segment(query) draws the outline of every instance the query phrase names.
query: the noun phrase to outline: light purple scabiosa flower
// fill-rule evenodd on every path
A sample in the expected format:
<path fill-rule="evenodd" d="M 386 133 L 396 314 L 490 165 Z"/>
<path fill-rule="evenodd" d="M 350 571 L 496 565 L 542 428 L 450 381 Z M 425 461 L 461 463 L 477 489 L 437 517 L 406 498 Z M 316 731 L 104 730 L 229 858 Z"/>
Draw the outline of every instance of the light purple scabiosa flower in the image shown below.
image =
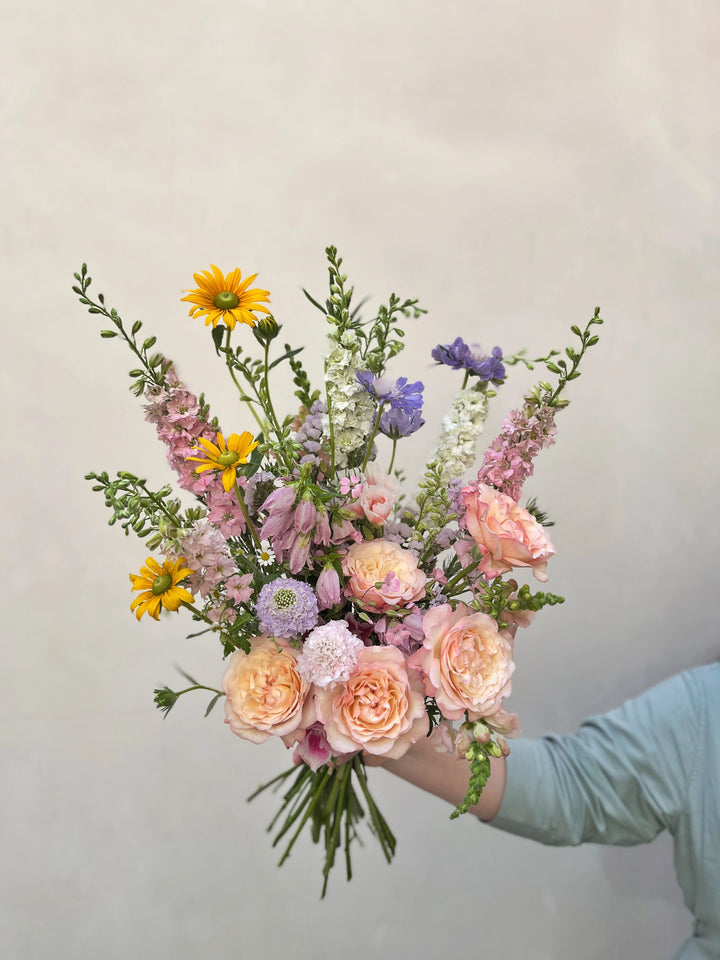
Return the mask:
<path fill-rule="evenodd" d="M 419 410 L 414 410 L 408 413 L 399 407 L 391 407 L 381 412 L 378 428 L 381 433 L 393 439 L 409 436 L 423 426 L 425 422 L 421 416 Z"/>
<path fill-rule="evenodd" d="M 353 633 L 345 620 L 337 620 L 315 627 L 304 641 L 302 650 L 297 662 L 298 674 L 308 682 L 324 688 L 333 683 L 348 680 L 357 663 L 359 653 L 364 647 L 362 640 Z"/>
<path fill-rule="evenodd" d="M 308 584 L 291 578 L 280 577 L 264 585 L 260 591 L 256 605 L 256 611 L 262 631 L 273 636 L 289 639 L 293 639 L 306 633 L 317 624 L 318 606 L 315 594 Z"/>
<path fill-rule="evenodd" d="M 476 376 L 482 381 L 495 381 L 504 380 L 506 375 L 505 367 L 502 363 L 502 351 L 500 347 L 494 347 L 490 355 L 485 355 L 478 345 L 468 346 L 461 337 L 457 337 L 453 343 L 444 345 L 438 344 L 432 351 L 432 357 L 439 363 L 447 365 L 454 369 L 464 369 Z"/>
<path fill-rule="evenodd" d="M 389 404 L 392 409 L 400 409 L 408 415 L 422 408 L 423 400 L 422 394 L 424 387 L 423 382 L 408 383 L 407 378 L 401 377 L 394 381 L 389 377 L 375 378 L 370 371 L 358 371 L 356 375 L 359 382 L 368 393 L 383 404 Z"/>

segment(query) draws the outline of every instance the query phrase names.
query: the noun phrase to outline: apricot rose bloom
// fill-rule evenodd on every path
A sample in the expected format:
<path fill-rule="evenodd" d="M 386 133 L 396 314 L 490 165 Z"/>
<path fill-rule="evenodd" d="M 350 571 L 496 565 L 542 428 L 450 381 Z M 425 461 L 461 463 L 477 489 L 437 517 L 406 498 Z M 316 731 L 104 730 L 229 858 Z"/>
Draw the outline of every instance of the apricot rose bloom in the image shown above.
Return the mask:
<path fill-rule="evenodd" d="M 403 755 L 411 745 L 427 733 L 427 718 L 421 680 L 414 670 L 409 671 L 403 654 L 395 647 L 374 646 L 362 648 L 355 670 L 347 680 L 326 689 L 315 688 L 315 709 L 319 720 L 324 724 L 326 738 L 335 753 L 349 754 L 364 750 L 370 753 L 396 759 Z"/>
<path fill-rule="evenodd" d="M 548 579 L 545 572 L 547 561 L 555 551 L 541 524 L 526 510 L 518 505 L 512 498 L 485 484 L 469 485 L 463 489 L 461 495 L 465 510 L 465 525 L 483 554 L 479 569 L 490 579 L 508 572 L 514 567 L 529 567 L 538 581 L 544 582 Z"/>
<path fill-rule="evenodd" d="M 406 606 L 424 596 L 427 577 L 418 567 L 414 554 L 395 543 L 384 539 L 376 539 L 371 541 L 364 541 L 352 545 L 343 559 L 343 571 L 348 578 L 346 590 L 360 605 L 369 609 L 379 611 Z"/>
<path fill-rule="evenodd" d="M 239 650 L 232 654 L 222 684 L 226 695 L 225 708 L 226 722 L 238 737 L 261 744 L 272 735 L 281 736 L 288 746 L 303 738 L 305 729 L 314 721 L 312 702 L 307 700 L 309 686 L 297 671 L 297 653 L 285 639 L 264 636 L 251 639 L 251 651 L 247 654 Z"/>
<path fill-rule="evenodd" d="M 511 677 L 514 670 L 512 638 L 507 630 L 499 630 L 496 621 L 484 613 L 476 612 L 470 613 L 464 604 L 459 604 L 454 612 L 448 603 L 430 609 L 423 618 L 424 641 L 422 647 L 409 658 L 408 665 L 421 671 L 426 695 L 434 697 L 444 717 L 451 720 L 462 719 L 467 711 L 469 720 L 474 721 L 494 714 L 500 709 L 503 698 L 511 693 Z"/>

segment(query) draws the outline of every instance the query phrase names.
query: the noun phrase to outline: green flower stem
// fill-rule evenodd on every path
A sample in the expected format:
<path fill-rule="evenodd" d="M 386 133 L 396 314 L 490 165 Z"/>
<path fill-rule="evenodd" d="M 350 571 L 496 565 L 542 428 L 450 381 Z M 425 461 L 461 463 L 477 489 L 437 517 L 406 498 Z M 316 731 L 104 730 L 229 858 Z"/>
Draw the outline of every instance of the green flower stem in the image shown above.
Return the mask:
<path fill-rule="evenodd" d="M 330 438 L 331 466 L 331 476 L 335 477 L 335 447 L 334 428 L 330 395 L 328 387 L 327 370 L 327 360 L 324 365 L 324 371 L 325 389 L 327 412 L 329 424 Z"/>
<path fill-rule="evenodd" d="M 278 865 L 282 865 L 288 857 L 305 824 L 317 805 L 322 795 L 323 789 L 330 773 L 330 769 L 326 766 L 319 778 L 319 783 L 315 786 L 310 804 L 308 805 L 297 829 L 290 841 Z"/>
<path fill-rule="evenodd" d="M 390 864 L 396 845 L 395 838 L 385 820 L 377 807 L 368 787 L 364 764 L 359 753 L 352 762 L 370 813 L 371 819 L 386 859 Z"/>
<path fill-rule="evenodd" d="M 267 434 L 267 425 L 261 419 L 256 412 L 252 398 L 246 394 L 242 386 L 238 380 L 229 358 L 231 329 L 227 326 L 227 331 L 225 344 L 226 354 L 226 364 L 231 377 L 240 395 L 241 400 L 247 404 L 262 433 Z"/>
<path fill-rule="evenodd" d="M 268 782 L 259 786 L 256 791 L 247 798 L 248 803 L 257 797 L 261 793 L 275 785 L 285 780 L 293 773 L 295 773 L 297 768 L 291 767 L 280 774 Z"/>
<path fill-rule="evenodd" d="M 239 485 L 236 481 L 235 486 L 236 495 L 248 528 L 255 543 L 259 550 L 261 547 L 261 541 L 257 531 L 251 519 Z"/>
<path fill-rule="evenodd" d="M 288 791 L 283 798 L 283 803 L 275 816 L 267 828 L 267 832 L 271 831 L 285 810 L 290 806 L 293 799 L 303 788 L 306 783 L 311 777 L 312 773 L 308 767 L 301 767 L 295 780 Z M 279 780 L 280 778 L 279 777 L 260 787 L 248 800 L 252 799 L 260 793 Z M 288 775 L 297 771 L 297 767 L 293 767 L 285 773 Z"/>
<path fill-rule="evenodd" d="M 391 476 L 392 470 L 394 463 L 397 445 L 397 438 L 393 438 L 392 453 L 390 463 L 388 469 L 388 476 Z"/>
<path fill-rule="evenodd" d="M 290 807 L 287 817 L 282 827 L 273 841 L 273 846 L 277 845 L 281 839 L 294 823 L 306 807 L 315 794 L 318 785 L 313 785 L 312 777 L 306 777 L 298 787 L 297 791 L 293 793 L 293 801 L 291 805 L 289 801 L 286 802 L 286 808 Z"/>
<path fill-rule="evenodd" d="M 346 825 L 349 821 L 349 814 L 347 808 L 347 790 L 352 772 L 352 764 L 348 762 L 342 765 L 339 771 L 335 770 L 335 781 L 331 798 L 335 800 L 334 817 L 330 825 L 329 814 L 326 823 L 326 859 L 323 871 L 324 880 L 321 895 L 321 900 L 325 895 L 330 873 L 335 861 L 335 853 L 340 843 L 340 832 L 344 814 L 346 819 Z"/>
<path fill-rule="evenodd" d="M 443 592 L 445 595 L 449 595 L 449 591 L 459 584 L 464 580 L 467 580 L 471 571 L 470 564 L 468 567 L 464 567 L 443 586 Z"/>
<path fill-rule="evenodd" d="M 269 415 L 278 441 L 279 449 L 282 454 L 286 467 L 292 470 L 293 464 L 288 462 L 284 456 L 282 431 L 279 424 L 274 408 L 271 397 L 269 385 L 269 342 L 265 342 L 264 347 L 264 373 L 263 377 L 264 393 L 267 403 L 267 407 L 266 411 Z"/>
<path fill-rule="evenodd" d="M 379 422 L 382 410 L 386 402 L 382 401 L 378 407 L 376 413 L 375 421 L 371 435 L 369 439 L 364 460 L 361 468 L 363 472 L 366 467 L 372 450 L 372 446 L 379 427 Z"/>
<path fill-rule="evenodd" d="M 211 625 L 214 630 L 218 630 L 219 626 L 199 610 L 192 604 L 186 601 L 182 601 L 182 605 L 191 611 L 199 619 Z"/>
<path fill-rule="evenodd" d="M 225 697 L 224 691 L 218 690 L 214 688 L 200 684 L 196 684 L 185 689 L 180 691 L 176 691 L 177 697 L 194 690 L 206 690 Z"/>
<path fill-rule="evenodd" d="M 86 293 L 89 283 L 82 282 L 82 293 L 83 301 L 91 308 L 90 312 L 100 314 L 112 322 L 147 372 L 150 379 L 158 386 L 162 386 L 165 381 L 164 376 L 159 376 L 150 365 L 145 350 L 141 353 L 137 348 L 133 339 L 126 333 L 122 320 L 115 310 L 108 311 L 104 304 L 90 300 Z"/>

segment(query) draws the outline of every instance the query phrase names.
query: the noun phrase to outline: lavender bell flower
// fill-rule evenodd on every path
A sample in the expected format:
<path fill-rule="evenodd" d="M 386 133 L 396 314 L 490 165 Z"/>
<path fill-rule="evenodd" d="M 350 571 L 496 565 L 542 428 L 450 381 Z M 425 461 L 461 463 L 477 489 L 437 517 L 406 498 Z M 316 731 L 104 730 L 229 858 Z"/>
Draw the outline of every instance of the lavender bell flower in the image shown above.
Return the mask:
<path fill-rule="evenodd" d="M 340 581 L 339 576 L 334 567 L 330 566 L 323 569 L 318 578 L 316 586 L 316 593 L 319 609 L 327 609 L 339 604 L 341 599 L 340 590 Z"/>

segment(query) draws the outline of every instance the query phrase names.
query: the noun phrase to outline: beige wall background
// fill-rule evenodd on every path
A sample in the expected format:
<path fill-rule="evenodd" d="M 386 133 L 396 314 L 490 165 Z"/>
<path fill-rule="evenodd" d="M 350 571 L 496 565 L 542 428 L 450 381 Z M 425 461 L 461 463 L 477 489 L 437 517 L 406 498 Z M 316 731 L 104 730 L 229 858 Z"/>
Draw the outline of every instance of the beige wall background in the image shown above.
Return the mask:
<path fill-rule="evenodd" d="M 660 0 L 379 2 L 179 0 L 175 3 L 3 3 L 3 314 L 3 664 L 0 674 L 3 850 L 0 951 L 7 960 L 235 957 L 343 958 L 501 955 L 508 960 L 670 956 L 691 925 L 674 881 L 670 841 L 632 849 L 547 849 L 447 815 L 450 808 L 375 770 L 373 788 L 398 837 L 397 861 L 389 869 L 372 843 L 358 853 L 350 886 L 338 869 L 325 902 L 319 902 L 320 856 L 308 843 L 280 871 L 264 829 L 275 809 L 274 797 L 246 804 L 245 796 L 287 762 L 282 746 L 258 748 L 232 737 L 219 711 L 203 721 L 204 699 L 185 698 L 165 722 L 152 704 L 152 688 L 178 682 L 175 663 L 214 686 L 223 672 L 219 649 L 179 616 L 138 624 L 130 614 L 128 576 L 147 556 L 144 544 L 106 526 L 106 508 L 82 477 L 89 470 L 128 468 L 159 484 L 170 478 L 163 451 L 126 386 L 132 359 L 117 342 L 104 342 L 70 291 L 73 271 L 86 259 L 96 285 L 129 323 L 140 318 L 194 389 L 206 394 L 229 431 L 246 428 L 203 325 L 188 319 L 181 293 L 210 262 L 258 273 L 290 340 L 308 345 L 307 365 L 317 379 L 321 369 L 323 324 L 300 290 L 325 294 L 324 246 L 337 243 L 359 294 L 418 296 L 430 313 L 413 325 L 395 373 L 425 380 L 427 428 L 405 447 L 405 464 L 412 477 L 425 459 L 457 380 L 429 362 L 430 347 L 459 335 L 507 350 L 560 348 L 600 303 L 606 323 L 560 420 L 558 444 L 543 456 L 527 489 L 556 520 L 549 588 L 568 597 L 566 605 L 547 610 L 519 642 L 512 703 L 528 736 L 569 729 L 673 673 L 717 657 L 718 431 L 718 51 L 720 15 L 711 0 Z M 533 380 L 517 369 L 493 405 L 487 440 Z M 278 382 L 279 407 L 290 410 L 291 389 Z"/>

